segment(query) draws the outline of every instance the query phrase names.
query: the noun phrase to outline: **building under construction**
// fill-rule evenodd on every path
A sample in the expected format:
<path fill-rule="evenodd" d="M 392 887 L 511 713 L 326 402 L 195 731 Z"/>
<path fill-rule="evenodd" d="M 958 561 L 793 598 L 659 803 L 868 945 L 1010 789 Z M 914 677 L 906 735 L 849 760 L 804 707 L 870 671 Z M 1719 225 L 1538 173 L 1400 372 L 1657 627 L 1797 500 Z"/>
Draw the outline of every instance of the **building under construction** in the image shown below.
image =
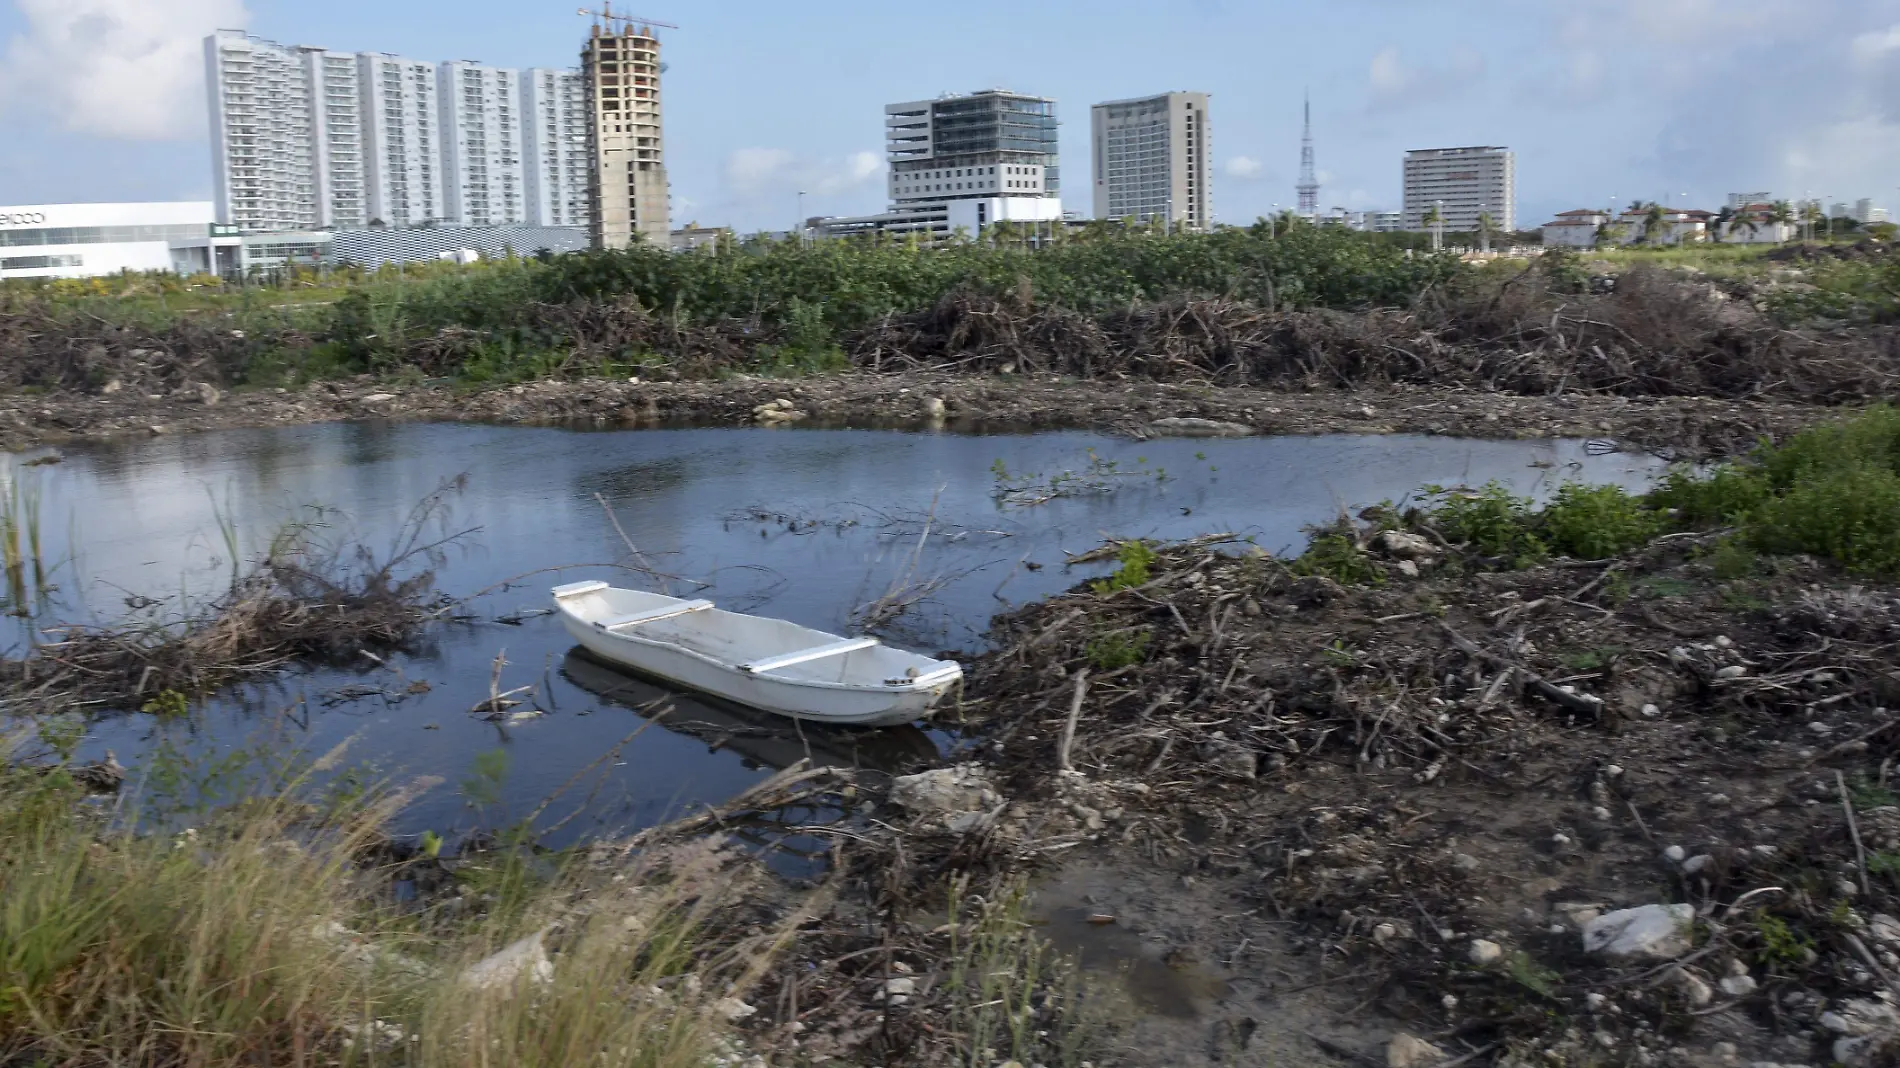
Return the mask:
<path fill-rule="evenodd" d="M 624 249 L 639 238 L 664 249 L 670 241 L 669 190 L 663 147 L 660 44 L 654 28 L 670 25 L 612 13 L 610 7 L 594 14 L 596 19 L 582 54 L 582 76 L 591 117 L 588 140 L 593 163 L 590 194 L 594 247 Z"/>

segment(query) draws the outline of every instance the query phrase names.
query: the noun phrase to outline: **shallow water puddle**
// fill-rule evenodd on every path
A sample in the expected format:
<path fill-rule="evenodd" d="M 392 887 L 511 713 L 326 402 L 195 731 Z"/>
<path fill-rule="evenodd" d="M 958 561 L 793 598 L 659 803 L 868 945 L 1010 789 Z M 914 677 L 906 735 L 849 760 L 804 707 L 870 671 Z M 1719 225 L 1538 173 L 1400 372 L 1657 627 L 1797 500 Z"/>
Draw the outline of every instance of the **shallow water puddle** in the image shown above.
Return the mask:
<path fill-rule="evenodd" d="M 109 748 L 138 775 L 160 748 L 197 767 L 239 761 L 247 749 L 326 751 L 345 739 L 372 779 L 434 775 L 446 781 L 404 814 L 406 831 L 501 825 L 532 814 L 562 842 L 636 829 L 736 794 L 802 756 L 901 773 L 955 740 L 922 731 L 832 736 L 717 708 L 655 718 L 652 692 L 617 690 L 617 674 L 571 655 L 572 643 L 546 609 L 551 585 L 584 579 L 644 583 L 625 569 L 624 529 L 670 590 L 836 632 L 857 632 L 866 607 L 895 590 L 925 593 L 880 632 L 891 642 L 928 652 L 976 648 L 992 615 L 1107 572 L 1113 561 L 1064 566 L 1108 536 L 1171 539 L 1229 530 L 1270 550 L 1298 549 L 1305 525 L 1433 483 L 1478 485 L 1496 478 L 1522 493 L 1545 493 L 1567 478 L 1639 484 L 1662 467 L 1647 455 L 1594 455 L 1582 442 L 1355 436 L 1133 441 L 1085 433 L 974 435 L 876 430 L 675 429 L 601 432 L 460 424 L 352 423 L 217 432 L 73 449 L 51 467 L 0 462 L 0 473 L 38 501 L 42 540 L 59 592 L 9 635 L 17 648 L 37 625 L 119 621 L 145 599 L 211 598 L 230 580 L 232 554 L 256 555 L 285 521 L 316 519 L 334 536 L 385 547 L 417 501 L 450 479 L 467 476 L 439 533 L 475 532 L 446 546 L 436 581 L 480 620 L 439 629 L 405 656 L 286 673 L 172 722 L 137 714 L 100 721 L 80 755 L 94 760 Z M 487 696 L 497 655 L 504 659 L 500 689 L 533 686 L 525 710 L 546 713 L 517 722 L 487 723 L 469 711 Z"/>

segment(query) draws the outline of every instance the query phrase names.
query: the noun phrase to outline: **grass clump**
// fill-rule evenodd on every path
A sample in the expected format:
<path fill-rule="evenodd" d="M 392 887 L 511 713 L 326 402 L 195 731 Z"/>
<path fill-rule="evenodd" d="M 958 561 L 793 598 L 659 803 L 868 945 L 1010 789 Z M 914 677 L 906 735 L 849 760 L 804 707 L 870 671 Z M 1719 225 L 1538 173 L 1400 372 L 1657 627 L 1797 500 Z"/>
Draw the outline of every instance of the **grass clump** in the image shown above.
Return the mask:
<path fill-rule="evenodd" d="M 268 793 L 206 814 L 190 829 L 165 821 L 142 827 L 108 825 L 94 815 L 65 765 L 30 769 L 14 762 L 21 745 L 0 743 L 0 1063 L 147 1066 L 336 1065 L 441 1066 L 478 1064 L 579 1065 L 698 1068 L 720 1053 L 723 1025 L 709 1003 L 728 989 L 743 993 L 778 944 L 770 933 L 732 950 L 711 951 L 700 940 L 711 912 L 730 899 L 730 879 L 707 852 L 676 858 L 664 879 L 637 872 L 577 912 L 566 906 L 581 885 L 559 869 L 535 885 L 519 910 L 417 910 L 396 904 L 387 868 L 384 825 L 411 795 L 369 791 L 346 803 L 319 804 L 313 778 L 336 754 Z M 548 966 L 483 982 L 470 967 L 506 945 L 543 946 L 558 936 Z M 706 978 L 703 997 L 674 982 L 690 969 Z"/>
<path fill-rule="evenodd" d="M 956 1035 L 956 1050 L 948 1063 L 983 1068 L 1006 1062 L 1062 1068 L 1076 1068 L 1102 1051 L 1096 1047 L 1109 1028 L 1095 1005 L 1085 999 L 1071 963 L 1050 953 L 1046 943 L 1026 936 L 1028 893 L 1021 882 L 1006 883 L 986 899 L 971 892 L 966 878 L 958 878 L 951 887 L 947 913 L 952 934 L 946 977 L 948 1031 Z"/>
<path fill-rule="evenodd" d="M 1101 671 L 1112 671 L 1138 663 L 1145 659 L 1151 635 L 1146 631 L 1139 631 L 1132 634 L 1118 633 L 1105 634 L 1086 643 L 1084 652 L 1093 667 Z"/>

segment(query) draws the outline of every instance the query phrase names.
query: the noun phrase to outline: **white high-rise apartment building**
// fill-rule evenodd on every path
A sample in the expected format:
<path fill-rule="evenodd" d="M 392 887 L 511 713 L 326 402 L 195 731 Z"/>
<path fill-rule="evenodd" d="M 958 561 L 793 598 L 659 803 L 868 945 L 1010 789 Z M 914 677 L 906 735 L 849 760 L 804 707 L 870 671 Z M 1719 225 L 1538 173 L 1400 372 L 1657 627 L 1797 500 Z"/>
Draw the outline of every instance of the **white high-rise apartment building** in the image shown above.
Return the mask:
<path fill-rule="evenodd" d="M 435 64 L 379 53 L 343 53 L 308 47 L 288 47 L 226 29 L 204 41 L 218 221 L 252 232 L 358 227 L 374 222 L 397 228 L 437 222 L 471 225 L 586 225 L 591 156 L 587 146 L 587 107 L 579 73 L 542 69 L 519 72 L 466 62 Z"/>
<path fill-rule="evenodd" d="M 1775 199 L 1773 193 L 1766 191 L 1731 193 L 1727 196 L 1726 206 L 1733 211 L 1740 211 L 1758 204 L 1772 204 Z"/>
<path fill-rule="evenodd" d="M 521 114 L 527 224 L 536 226 L 590 226 L 587 190 L 592 161 L 588 146 L 588 107 L 584 83 L 578 72 L 541 68 L 529 70 L 521 79 Z"/>
<path fill-rule="evenodd" d="M 308 229 L 318 224 L 310 82 L 304 56 L 297 50 L 232 31 L 220 31 L 204 41 L 215 179 L 214 200 L 218 220 L 249 230 Z"/>
<path fill-rule="evenodd" d="M 438 99 L 438 82 L 433 64 L 386 54 L 358 54 L 359 74 L 362 83 L 369 163 L 367 173 L 369 221 L 393 227 L 415 226 L 448 218 L 442 164 L 444 141 Z"/>
<path fill-rule="evenodd" d="M 522 224 L 526 218 L 526 176 L 523 164 L 520 76 L 515 70 L 486 67 L 466 60 L 443 63 L 438 70 L 447 218 L 456 225 L 482 226 Z"/>
<path fill-rule="evenodd" d="M 309 96 L 312 147 L 311 163 L 316 201 L 316 226 L 326 228 L 358 227 L 367 223 L 366 149 L 358 62 L 353 55 L 303 47 L 301 53 Z"/>
<path fill-rule="evenodd" d="M 1093 214 L 1097 219 L 1168 219 L 1172 225 L 1193 229 L 1206 229 L 1211 218 L 1210 161 L 1211 131 L 1207 93 L 1172 92 L 1150 97 L 1106 102 L 1092 107 L 1093 161 Z"/>
<path fill-rule="evenodd" d="M 1403 208 L 1406 230 L 1427 231 L 1426 216 L 1436 207 L 1442 215 L 1442 228 L 1447 232 L 1476 232 L 1480 214 L 1489 214 L 1495 231 L 1516 230 L 1514 156 L 1507 148 L 1491 146 L 1409 150 L 1403 165 Z"/>

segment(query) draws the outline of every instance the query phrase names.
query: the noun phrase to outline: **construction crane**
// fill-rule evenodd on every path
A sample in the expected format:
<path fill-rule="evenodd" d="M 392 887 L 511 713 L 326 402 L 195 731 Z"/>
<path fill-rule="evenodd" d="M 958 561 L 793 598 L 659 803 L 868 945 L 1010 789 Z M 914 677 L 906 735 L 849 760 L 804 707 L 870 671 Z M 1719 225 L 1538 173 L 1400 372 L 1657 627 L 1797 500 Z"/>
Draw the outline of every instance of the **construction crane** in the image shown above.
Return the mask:
<path fill-rule="evenodd" d="M 583 16 L 590 16 L 607 23 L 610 29 L 615 22 L 671 29 L 679 29 L 677 25 L 629 14 L 616 14 L 611 11 L 611 3 L 603 3 L 603 10 L 597 11 L 581 8 L 576 13 Z"/>

